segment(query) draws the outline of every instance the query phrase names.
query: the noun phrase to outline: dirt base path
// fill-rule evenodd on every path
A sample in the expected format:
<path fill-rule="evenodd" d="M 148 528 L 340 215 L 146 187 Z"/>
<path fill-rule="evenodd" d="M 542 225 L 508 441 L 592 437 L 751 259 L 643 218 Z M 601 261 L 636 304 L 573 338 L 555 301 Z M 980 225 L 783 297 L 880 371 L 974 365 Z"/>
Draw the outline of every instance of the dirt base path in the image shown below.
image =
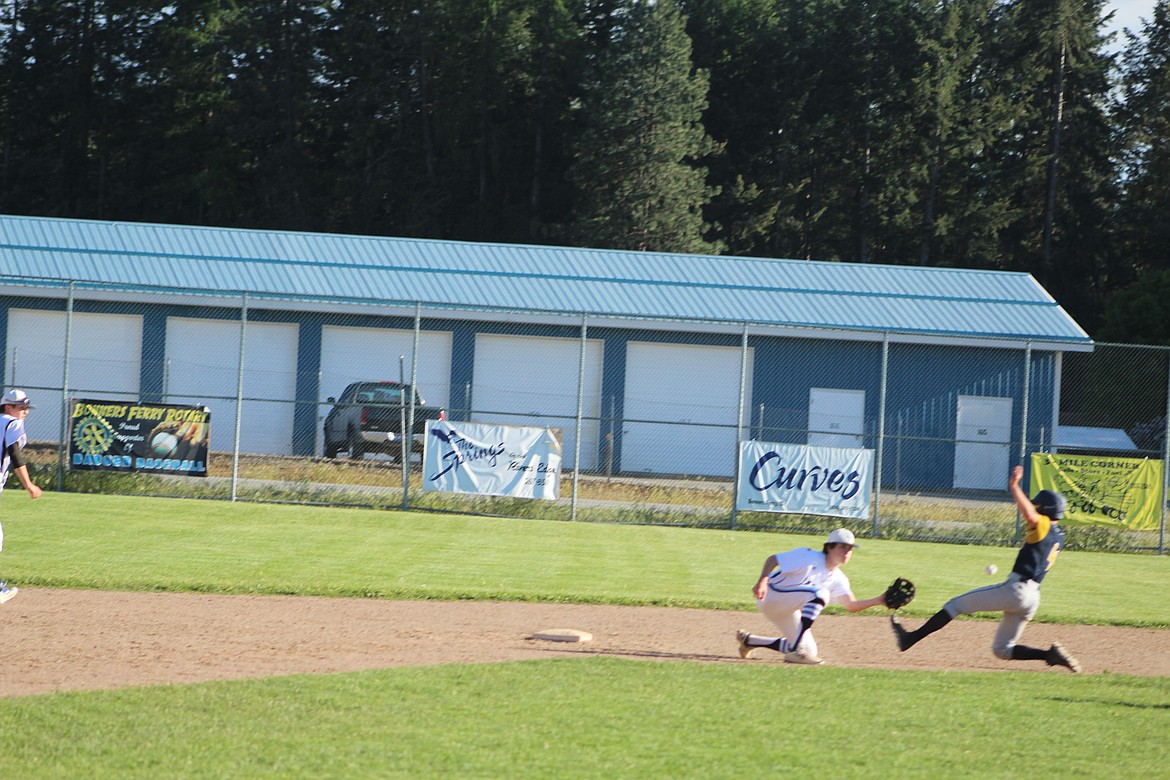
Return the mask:
<path fill-rule="evenodd" d="M 640 659 L 727 663 L 782 664 L 777 654 L 758 649 L 759 659 L 740 660 L 734 635 L 736 628 L 768 633 L 770 624 L 756 613 L 662 608 L 470 602 L 403 602 L 351 599 L 105 592 L 28 588 L 0 608 L 0 696 L 34 695 L 59 691 L 261 677 L 302 673 L 329 673 L 407 665 L 492 662 L 593 654 Z M 994 624 L 959 620 L 908 653 L 897 653 L 885 616 L 824 616 L 815 630 L 827 666 L 967 670 L 1035 670 L 1042 673 L 1068 673 L 1036 662 L 1002 662 L 989 649 Z M 1170 631 L 1033 624 L 1024 636 L 1029 644 L 1045 646 L 1057 637 L 1080 659 L 1086 672 L 1170 677 Z M 593 634 L 591 642 L 571 644 L 532 639 L 533 632 L 561 628 L 579 629 Z"/>

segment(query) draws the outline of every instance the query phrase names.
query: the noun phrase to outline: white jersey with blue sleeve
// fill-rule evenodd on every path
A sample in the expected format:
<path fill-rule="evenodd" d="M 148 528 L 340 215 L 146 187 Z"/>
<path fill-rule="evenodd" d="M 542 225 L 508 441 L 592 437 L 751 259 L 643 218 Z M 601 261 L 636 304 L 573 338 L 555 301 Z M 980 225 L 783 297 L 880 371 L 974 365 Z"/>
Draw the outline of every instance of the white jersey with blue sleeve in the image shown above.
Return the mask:
<path fill-rule="evenodd" d="M 777 566 L 768 576 L 768 587 L 778 592 L 805 591 L 827 591 L 832 602 L 838 601 L 844 597 L 852 597 L 851 585 L 847 577 L 840 568 L 830 571 L 826 566 L 825 553 L 805 547 L 774 555 Z"/>

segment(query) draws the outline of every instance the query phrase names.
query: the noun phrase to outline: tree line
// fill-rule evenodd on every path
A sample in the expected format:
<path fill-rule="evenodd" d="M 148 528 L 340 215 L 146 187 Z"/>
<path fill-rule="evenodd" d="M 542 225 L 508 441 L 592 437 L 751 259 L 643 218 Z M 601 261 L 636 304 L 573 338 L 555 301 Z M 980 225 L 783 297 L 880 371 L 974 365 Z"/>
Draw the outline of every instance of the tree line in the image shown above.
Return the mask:
<path fill-rule="evenodd" d="M 0 5 L 0 210 L 5 213 L 207 225 L 1025 271 L 1033 274 L 1092 335 L 1108 340 L 1170 343 L 1168 305 L 1170 286 L 1170 0 L 1158 0 L 1144 28 L 1115 43 L 1106 34 L 1103 0 L 256 0 L 1 0 Z"/>

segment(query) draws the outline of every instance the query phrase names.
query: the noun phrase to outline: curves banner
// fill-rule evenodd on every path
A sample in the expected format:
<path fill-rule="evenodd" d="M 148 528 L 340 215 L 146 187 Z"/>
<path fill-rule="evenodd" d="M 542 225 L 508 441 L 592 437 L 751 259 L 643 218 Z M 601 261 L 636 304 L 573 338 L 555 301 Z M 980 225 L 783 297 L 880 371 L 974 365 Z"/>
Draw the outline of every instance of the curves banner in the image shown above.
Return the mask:
<path fill-rule="evenodd" d="M 72 401 L 69 426 L 68 464 L 70 470 L 133 473 L 148 473 L 206 477 L 210 428 L 210 412 L 209 408 L 163 404 L 81 399 Z"/>
<path fill-rule="evenodd" d="M 1163 461 L 1148 459 L 1033 453 L 1031 458 L 1030 495 L 1046 488 L 1063 494 L 1069 504 L 1063 521 L 1069 524 L 1094 525 L 1141 530 L 1156 530 L 1160 527 L 1163 496 Z"/>
<path fill-rule="evenodd" d="M 552 429 L 436 420 L 428 423 L 423 456 L 423 491 L 462 493 L 557 500 L 563 447 Z"/>
<path fill-rule="evenodd" d="M 870 517 L 872 492 L 874 451 L 870 449 L 853 449 L 746 441 L 740 445 L 740 472 L 736 498 L 736 510 L 825 515 L 857 519 Z"/>

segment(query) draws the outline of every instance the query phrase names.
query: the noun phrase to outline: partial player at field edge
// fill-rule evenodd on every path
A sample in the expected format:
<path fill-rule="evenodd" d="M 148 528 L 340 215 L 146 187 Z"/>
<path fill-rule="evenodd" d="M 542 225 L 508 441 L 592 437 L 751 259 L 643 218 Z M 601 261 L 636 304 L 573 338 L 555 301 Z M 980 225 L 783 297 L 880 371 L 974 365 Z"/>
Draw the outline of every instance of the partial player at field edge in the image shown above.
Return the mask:
<path fill-rule="evenodd" d="M 22 451 L 27 443 L 24 421 L 32 408 L 30 398 L 20 389 L 10 389 L 3 397 L 3 412 L 0 416 L 0 425 L 3 425 L 3 432 L 0 436 L 0 494 L 11 470 L 16 475 L 32 499 L 38 498 L 42 491 L 31 479 Z M 0 578 L 0 605 L 17 595 L 18 588 L 10 587 Z M 0 524 L 0 551 L 3 550 L 3 528 Z"/>

